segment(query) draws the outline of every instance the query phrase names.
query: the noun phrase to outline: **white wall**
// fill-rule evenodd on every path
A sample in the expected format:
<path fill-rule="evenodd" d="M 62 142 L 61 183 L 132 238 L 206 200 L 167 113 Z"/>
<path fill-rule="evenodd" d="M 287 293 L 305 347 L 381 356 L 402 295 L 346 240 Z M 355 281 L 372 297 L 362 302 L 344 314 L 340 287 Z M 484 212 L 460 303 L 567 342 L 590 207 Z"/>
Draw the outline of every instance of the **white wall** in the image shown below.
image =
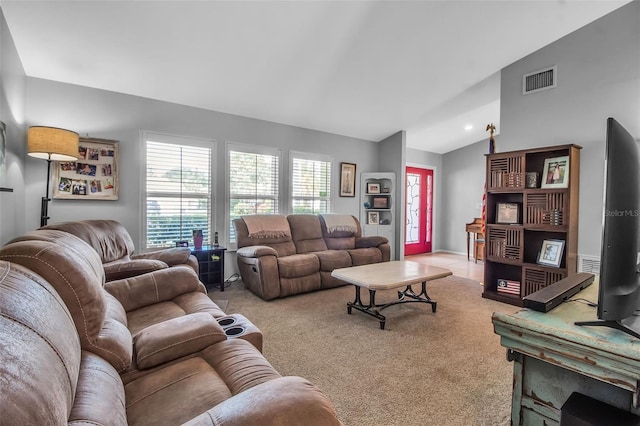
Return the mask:
<path fill-rule="evenodd" d="M 379 155 L 378 172 L 393 172 L 396 176 L 395 194 L 394 199 L 398 201 L 394 204 L 395 224 L 395 244 L 394 253 L 396 253 L 395 260 L 404 259 L 404 227 L 405 195 L 404 189 L 406 184 L 405 183 L 406 145 L 406 131 L 400 131 L 379 142 Z"/>

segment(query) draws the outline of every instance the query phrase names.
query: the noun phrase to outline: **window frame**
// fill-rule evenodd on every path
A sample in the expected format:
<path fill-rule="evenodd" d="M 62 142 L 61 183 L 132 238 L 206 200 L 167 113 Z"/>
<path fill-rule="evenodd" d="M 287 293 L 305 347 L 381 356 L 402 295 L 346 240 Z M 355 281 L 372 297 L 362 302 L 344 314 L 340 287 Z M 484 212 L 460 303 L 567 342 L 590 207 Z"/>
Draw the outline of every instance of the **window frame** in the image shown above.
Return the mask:
<path fill-rule="evenodd" d="M 231 239 L 231 187 L 230 171 L 231 167 L 231 152 L 240 152 L 259 155 L 271 155 L 278 158 L 278 168 L 277 173 L 278 193 L 276 199 L 276 204 L 278 208 L 278 214 L 286 214 L 286 209 L 283 200 L 283 194 L 286 194 L 287 189 L 284 185 L 283 162 L 283 150 L 279 148 L 262 145 L 247 144 L 228 141 L 225 144 L 225 187 L 226 191 L 225 198 L 225 235 L 227 243 L 227 249 L 232 251 L 237 250 L 237 241 Z"/>
<path fill-rule="evenodd" d="M 292 214 L 294 210 L 293 202 L 297 199 L 312 200 L 322 200 L 327 199 L 330 210 L 325 213 L 329 213 L 333 210 L 334 196 L 333 186 L 334 182 L 334 160 L 330 155 L 314 153 L 309 152 L 297 151 L 289 151 L 289 182 L 287 206 L 288 206 L 288 213 Z M 295 197 L 293 193 L 294 173 L 294 160 L 297 159 L 329 163 L 329 183 L 328 187 L 329 195 L 328 197 Z M 313 213 L 317 215 L 322 213 Z"/>
<path fill-rule="evenodd" d="M 142 163 L 143 167 L 140 167 L 140 181 L 142 181 L 140 199 L 140 251 L 150 251 L 157 250 L 159 247 L 147 247 L 147 142 L 153 142 L 209 149 L 210 154 L 209 187 L 210 212 L 209 221 L 209 228 L 211 232 L 215 232 L 216 214 L 216 202 L 215 177 L 217 157 L 217 142 L 213 139 L 201 138 L 168 134 L 143 130 L 140 135 L 141 141 L 140 146 Z"/>

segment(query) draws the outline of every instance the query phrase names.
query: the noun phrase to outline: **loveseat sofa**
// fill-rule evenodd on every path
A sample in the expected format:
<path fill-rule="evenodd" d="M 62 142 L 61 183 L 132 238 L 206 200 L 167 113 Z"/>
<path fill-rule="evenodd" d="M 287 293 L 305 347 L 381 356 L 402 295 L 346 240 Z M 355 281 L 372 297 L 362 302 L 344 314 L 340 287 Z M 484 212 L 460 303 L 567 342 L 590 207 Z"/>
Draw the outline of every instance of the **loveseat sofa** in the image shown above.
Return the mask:
<path fill-rule="evenodd" d="M 379 236 L 362 237 L 359 220 L 351 215 L 326 214 L 328 215 L 293 214 L 288 216 L 280 215 L 262 215 L 244 216 L 233 221 L 238 245 L 237 253 L 237 262 L 242 281 L 248 289 L 263 299 L 268 300 L 311 291 L 345 285 L 346 283 L 331 276 L 334 269 L 381 262 L 390 260 L 390 247 L 387 239 Z"/>
<path fill-rule="evenodd" d="M 134 244 L 130 235 L 124 226 L 115 220 L 101 219 L 53 223 L 45 226 L 40 229 L 65 231 L 74 235 L 89 244 L 100 256 L 106 275 L 106 281 L 110 281 L 130 277 L 157 270 L 180 265 L 190 266 L 197 274 L 198 270 L 198 261 L 191 253 L 190 249 L 186 247 L 175 247 L 155 250 L 142 253 L 134 253 Z"/>
<path fill-rule="evenodd" d="M 0 248 L 0 411 L 2 424 L 109 424 L 276 425 L 340 425 L 328 398 L 311 383 L 301 377 L 283 377 L 270 365 L 250 338 L 232 338 L 217 315 L 224 314 L 201 290 L 194 271 L 186 266 L 165 269 L 105 284 L 110 291 L 103 290 L 104 270 L 98 254 L 82 240 L 62 231 L 39 229 Z M 192 313 L 177 315 L 175 307 L 184 302 L 192 308 Z M 143 317 L 133 318 L 130 313 L 140 309 L 144 311 Z"/>

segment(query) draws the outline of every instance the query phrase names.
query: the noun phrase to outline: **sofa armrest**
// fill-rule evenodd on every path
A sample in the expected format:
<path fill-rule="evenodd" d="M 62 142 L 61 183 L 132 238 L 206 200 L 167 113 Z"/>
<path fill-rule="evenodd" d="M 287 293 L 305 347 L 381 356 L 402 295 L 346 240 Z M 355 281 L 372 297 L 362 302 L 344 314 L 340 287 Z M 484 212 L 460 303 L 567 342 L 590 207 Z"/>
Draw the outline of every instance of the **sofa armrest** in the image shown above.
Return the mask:
<path fill-rule="evenodd" d="M 107 282 L 104 287 L 106 291 L 115 297 L 123 306 L 126 312 L 157 303 L 170 300 L 182 294 L 193 292 L 201 292 L 206 294 L 206 288 L 199 280 L 197 275 L 189 266 L 177 266 L 129 278 Z"/>
<path fill-rule="evenodd" d="M 160 260 L 170 266 L 183 264 L 187 264 L 191 255 L 191 250 L 186 247 L 177 247 L 173 248 L 169 248 L 130 255 L 131 259 L 147 259 Z"/>
<path fill-rule="evenodd" d="M 130 260 L 116 261 L 104 264 L 103 265 L 106 281 L 111 281 L 123 279 L 159 270 L 169 268 L 168 264 L 162 261 L 153 259 L 136 259 Z"/>
<path fill-rule="evenodd" d="M 272 255 L 277 257 L 277 251 L 271 247 L 267 246 L 262 246 L 256 245 L 258 246 L 250 246 L 239 248 L 236 253 L 238 257 L 239 256 L 249 258 L 256 258 L 264 256 Z"/>
<path fill-rule="evenodd" d="M 356 248 L 366 248 L 377 247 L 383 244 L 388 243 L 388 238 L 381 236 L 370 236 L 368 237 L 361 237 L 357 238 L 355 244 Z"/>
<path fill-rule="evenodd" d="M 199 351 L 209 346 L 227 339 L 225 332 L 214 317 L 207 313 L 195 313 L 175 318 L 147 327 L 135 336 L 133 340 L 137 368 L 142 369 L 151 368 Z"/>
<path fill-rule="evenodd" d="M 294 425 L 324 426 L 341 425 L 334 409 L 328 399 L 315 385 L 300 377 L 289 376 L 268 381 L 235 395 L 189 421 L 184 425 L 195 426 L 253 425 L 270 426 L 287 424 Z"/>

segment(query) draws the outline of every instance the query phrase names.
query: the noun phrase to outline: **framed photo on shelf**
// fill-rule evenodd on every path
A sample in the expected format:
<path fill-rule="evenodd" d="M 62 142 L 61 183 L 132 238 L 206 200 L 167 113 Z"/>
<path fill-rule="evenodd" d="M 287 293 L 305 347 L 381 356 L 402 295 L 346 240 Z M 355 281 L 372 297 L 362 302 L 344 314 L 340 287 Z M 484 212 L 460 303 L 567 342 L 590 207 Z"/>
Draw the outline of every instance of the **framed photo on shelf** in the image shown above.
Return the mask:
<path fill-rule="evenodd" d="M 561 263 L 565 242 L 564 240 L 548 239 L 550 240 L 543 240 L 542 246 L 539 254 L 537 263 L 543 265 L 555 267 L 559 267 Z"/>
<path fill-rule="evenodd" d="M 373 200 L 373 208 L 387 209 L 388 207 L 388 198 L 386 197 L 374 197 Z"/>
<path fill-rule="evenodd" d="M 520 214 L 520 203 L 511 203 L 497 202 L 496 205 L 496 217 L 495 224 L 519 224 Z"/>
<path fill-rule="evenodd" d="M 367 221 L 369 225 L 378 225 L 379 223 L 379 212 L 368 212 L 368 219 Z"/>
<path fill-rule="evenodd" d="M 569 179 L 569 156 L 549 158 L 545 159 L 543 172 L 541 182 L 541 188 L 567 188 Z"/>
<path fill-rule="evenodd" d="M 351 163 L 341 162 L 340 181 L 340 188 L 339 197 L 355 197 L 355 188 L 356 168 L 356 164 Z"/>
<path fill-rule="evenodd" d="M 99 200 L 118 200 L 118 142 L 104 139 L 79 138 L 78 159 L 74 161 L 65 161 L 55 162 L 53 198 L 60 199 Z"/>
<path fill-rule="evenodd" d="M 525 178 L 525 187 L 528 188 L 536 188 L 538 187 L 539 177 L 539 173 L 537 172 L 526 172 Z"/>
<path fill-rule="evenodd" d="M 367 183 L 367 193 L 372 194 L 380 194 L 381 191 L 379 183 Z"/>

